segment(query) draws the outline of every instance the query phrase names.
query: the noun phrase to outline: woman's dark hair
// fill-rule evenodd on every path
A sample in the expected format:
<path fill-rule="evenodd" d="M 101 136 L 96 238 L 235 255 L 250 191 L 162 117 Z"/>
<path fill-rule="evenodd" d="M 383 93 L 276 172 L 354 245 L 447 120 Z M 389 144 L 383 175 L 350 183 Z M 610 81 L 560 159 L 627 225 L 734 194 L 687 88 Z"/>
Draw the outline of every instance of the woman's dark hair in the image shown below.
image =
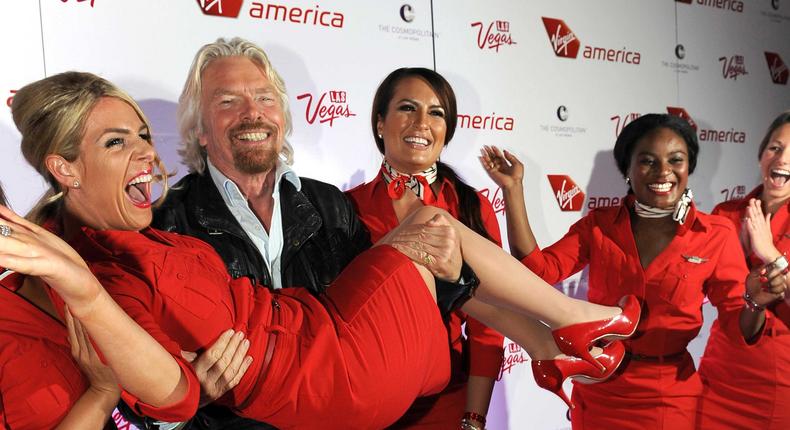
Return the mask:
<path fill-rule="evenodd" d="M 399 68 L 389 74 L 379 86 L 374 96 L 371 114 L 371 123 L 373 135 L 378 149 L 383 156 L 384 152 L 384 140 L 378 136 L 377 127 L 379 119 L 384 119 L 388 112 L 389 105 L 394 95 L 397 85 L 405 78 L 415 77 L 423 80 L 432 88 L 445 112 L 444 118 L 446 123 L 445 146 L 452 140 L 457 124 L 457 106 L 456 99 L 453 89 L 444 77 L 431 69 L 417 67 L 413 68 Z M 476 190 L 464 182 L 452 168 L 437 160 L 438 177 L 440 180 L 445 178 L 453 184 L 457 193 L 459 202 L 459 220 L 468 227 L 482 236 L 491 239 L 483 224 L 480 212 L 480 201 Z"/>
<path fill-rule="evenodd" d="M 684 140 L 687 146 L 689 167 L 689 174 L 693 173 L 696 166 L 699 147 L 696 132 L 686 120 L 674 115 L 653 113 L 644 115 L 630 123 L 623 129 L 616 141 L 613 153 L 617 166 L 622 175 L 626 177 L 635 145 L 643 137 L 660 128 L 668 129 L 674 132 Z"/>
<path fill-rule="evenodd" d="M 758 160 L 761 158 L 762 154 L 770 141 L 771 137 L 776 130 L 786 124 L 790 124 L 790 111 L 785 111 L 777 116 L 768 128 L 760 144 L 758 152 Z"/>
<path fill-rule="evenodd" d="M 7 201 L 1 183 L 0 186 L 0 205 L 7 206 Z"/>

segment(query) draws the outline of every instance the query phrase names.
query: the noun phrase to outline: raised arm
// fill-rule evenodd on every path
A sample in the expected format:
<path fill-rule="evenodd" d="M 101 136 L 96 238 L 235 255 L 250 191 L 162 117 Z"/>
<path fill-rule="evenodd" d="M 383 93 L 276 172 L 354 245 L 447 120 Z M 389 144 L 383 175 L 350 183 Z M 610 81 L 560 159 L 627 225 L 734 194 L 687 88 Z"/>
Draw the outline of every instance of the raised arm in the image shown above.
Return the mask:
<path fill-rule="evenodd" d="M 506 220 L 508 240 L 511 254 L 518 259 L 522 259 L 537 248 L 537 243 L 529 222 L 524 196 L 523 182 L 524 170 L 523 164 L 510 152 L 501 150 L 495 146 L 484 146 L 481 150 L 480 162 L 489 176 L 502 190 L 505 203 Z"/>

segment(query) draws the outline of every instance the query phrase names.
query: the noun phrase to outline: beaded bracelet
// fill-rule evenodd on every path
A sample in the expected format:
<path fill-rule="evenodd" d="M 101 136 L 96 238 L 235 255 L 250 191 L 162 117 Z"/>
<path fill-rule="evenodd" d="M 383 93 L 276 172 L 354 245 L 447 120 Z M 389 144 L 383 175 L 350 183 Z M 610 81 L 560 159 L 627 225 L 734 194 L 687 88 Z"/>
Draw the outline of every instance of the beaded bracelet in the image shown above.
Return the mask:
<path fill-rule="evenodd" d="M 743 298 L 745 302 L 748 309 L 753 312 L 760 312 L 765 310 L 765 306 L 760 306 L 762 305 L 757 304 L 748 292 L 744 292 Z"/>
<path fill-rule="evenodd" d="M 486 422 L 486 418 L 484 415 L 473 412 L 466 412 L 463 417 L 464 419 L 468 419 L 474 421 L 476 421 L 480 423 L 484 426 Z"/>

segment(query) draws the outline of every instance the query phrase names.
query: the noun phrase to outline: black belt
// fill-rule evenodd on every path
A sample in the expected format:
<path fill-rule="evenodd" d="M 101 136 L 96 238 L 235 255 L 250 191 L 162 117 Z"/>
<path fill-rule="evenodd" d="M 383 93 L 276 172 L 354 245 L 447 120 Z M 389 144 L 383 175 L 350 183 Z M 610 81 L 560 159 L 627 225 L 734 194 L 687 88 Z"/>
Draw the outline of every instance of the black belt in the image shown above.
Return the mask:
<path fill-rule="evenodd" d="M 630 352 L 626 352 L 626 357 L 631 360 L 635 361 L 648 362 L 654 362 L 659 363 L 666 362 L 681 361 L 686 355 L 688 351 L 684 350 L 679 352 L 670 354 L 658 355 L 654 356 L 641 354 L 637 354 Z"/>

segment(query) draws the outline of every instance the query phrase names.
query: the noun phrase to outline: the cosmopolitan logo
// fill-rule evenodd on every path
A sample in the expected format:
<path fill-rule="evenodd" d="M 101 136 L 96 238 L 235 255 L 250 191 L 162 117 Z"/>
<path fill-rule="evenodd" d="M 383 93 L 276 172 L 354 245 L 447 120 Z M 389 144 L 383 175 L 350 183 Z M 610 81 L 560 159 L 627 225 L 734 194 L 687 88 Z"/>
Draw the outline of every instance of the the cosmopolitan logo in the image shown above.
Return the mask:
<path fill-rule="evenodd" d="M 506 346 L 500 372 L 499 379 L 506 374 L 510 374 L 515 367 L 527 363 L 530 361 L 529 357 L 518 344 L 510 341 Z"/>
<path fill-rule="evenodd" d="M 470 26 L 477 29 L 477 47 L 482 50 L 487 49 L 494 49 L 497 53 L 502 45 L 515 45 L 516 43 L 512 38 L 510 31 L 510 23 L 507 21 L 492 21 L 487 25 L 481 22 L 474 22 Z"/>
<path fill-rule="evenodd" d="M 326 91 L 315 101 L 312 93 L 307 93 L 297 96 L 297 100 L 301 100 L 306 99 L 305 117 L 308 124 L 314 124 L 317 118 L 319 124 L 328 123 L 331 128 L 335 119 L 356 116 L 356 114 L 351 112 L 347 103 L 347 95 L 345 91 Z"/>
<path fill-rule="evenodd" d="M 488 130 L 512 131 L 514 127 L 514 118 L 497 114 L 493 112 L 489 115 L 482 116 L 484 115 L 457 114 L 459 128 L 466 128 Z"/>
<path fill-rule="evenodd" d="M 585 127 L 574 125 L 568 122 L 570 118 L 570 111 L 568 107 L 564 105 L 560 105 L 555 112 L 555 117 L 560 122 L 551 124 L 539 124 L 540 131 L 546 133 L 550 133 L 557 137 L 573 137 L 579 134 L 584 134 L 587 130 Z"/>
<path fill-rule="evenodd" d="M 778 54 L 770 52 L 765 52 L 766 59 L 770 73 L 771 79 L 775 84 L 786 85 L 788 80 L 788 68 L 782 60 Z"/>
<path fill-rule="evenodd" d="M 781 6 L 779 0 L 770 0 L 769 4 L 765 4 L 761 11 L 761 15 L 766 18 L 775 23 L 787 23 L 790 19 L 790 15 L 784 14 L 779 11 Z M 770 8 L 766 7 L 770 5 Z"/>
<path fill-rule="evenodd" d="M 622 115 L 617 114 L 609 118 L 614 124 L 615 137 L 616 139 L 625 127 L 627 125 L 641 116 L 641 113 L 630 112 L 632 113 L 626 113 Z"/>
<path fill-rule="evenodd" d="M 547 175 L 549 181 L 559 206 L 562 211 L 581 211 L 584 200 L 585 194 L 577 184 L 567 175 Z"/>
<path fill-rule="evenodd" d="M 438 38 L 439 34 L 432 31 L 431 28 L 420 28 L 415 26 L 414 22 L 418 15 L 417 10 L 411 4 L 403 4 L 398 10 L 398 17 L 401 19 L 395 23 L 384 23 L 378 24 L 378 30 L 383 33 L 389 33 L 395 35 L 398 39 L 403 40 L 419 41 L 425 38 Z"/>
<path fill-rule="evenodd" d="M 724 79 L 730 79 L 737 80 L 737 76 L 746 75 L 748 74 L 745 67 L 744 58 L 742 55 L 734 55 L 730 57 L 720 57 L 719 61 L 722 65 L 722 75 Z"/>
<path fill-rule="evenodd" d="M 295 6 L 258 2 L 252 2 L 248 11 L 249 17 L 264 20 L 288 22 L 292 23 L 325 27 L 342 28 L 344 24 L 344 15 L 338 12 L 324 10 L 317 4 L 312 8 L 304 8 Z M 234 18 L 238 18 L 244 0 L 196 0 L 202 12 L 206 15 Z"/>
<path fill-rule="evenodd" d="M 744 5 L 743 1 L 737 0 L 675 0 L 679 3 L 692 4 L 696 4 L 701 6 L 705 6 L 713 8 L 726 10 L 734 12 L 742 13 L 743 11 Z"/>
<path fill-rule="evenodd" d="M 9 94 L 10 94 L 6 101 L 8 107 L 10 108 L 12 105 L 13 100 L 14 96 L 17 91 L 18 90 L 10 90 Z"/>
<path fill-rule="evenodd" d="M 674 49 L 674 59 L 667 59 L 661 60 L 662 67 L 673 69 L 677 73 L 681 73 L 685 74 L 691 72 L 695 72 L 699 71 L 699 65 L 683 61 L 687 55 L 687 51 L 685 45 L 678 43 Z"/>
<path fill-rule="evenodd" d="M 502 214 L 505 212 L 505 201 L 500 187 L 497 187 L 493 192 L 488 188 L 484 188 L 479 191 L 485 198 L 489 200 L 495 212 L 495 213 Z"/>
<path fill-rule="evenodd" d="M 579 39 L 566 23 L 561 19 L 541 17 L 545 28 L 552 48 L 556 56 L 576 59 L 581 45 Z M 585 45 L 582 54 L 585 59 L 632 64 L 638 65 L 641 61 L 641 53 L 629 50 L 624 47 L 621 49 L 615 49 Z"/>
<path fill-rule="evenodd" d="M 75 0 L 72 2 L 76 3 L 80 3 L 89 2 L 90 7 L 93 8 L 94 6 L 94 1 L 96 0 Z M 63 3 L 67 3 L 70 1 L 68 0 L 59 0 Z"/>
<path fill-rule="evenodd" d="M 696 132 L 698 128 L 696 123 L 691 116 L 686 110 L 685 108 L 681 107 L 672 107 L 668 106 L 667 109 L 668 114 L 677 116 L 687 121 L 694 130 Z"/>
<path fill-rule="evenodd" d="M 723 194 L 724 198 L 722 201 L 726 201 L 744 198 L 746 193 L 746 189 L 745 185 L 736 185 L 731 188 L 726 188 L 721 190 L 719 194 Z"/>

